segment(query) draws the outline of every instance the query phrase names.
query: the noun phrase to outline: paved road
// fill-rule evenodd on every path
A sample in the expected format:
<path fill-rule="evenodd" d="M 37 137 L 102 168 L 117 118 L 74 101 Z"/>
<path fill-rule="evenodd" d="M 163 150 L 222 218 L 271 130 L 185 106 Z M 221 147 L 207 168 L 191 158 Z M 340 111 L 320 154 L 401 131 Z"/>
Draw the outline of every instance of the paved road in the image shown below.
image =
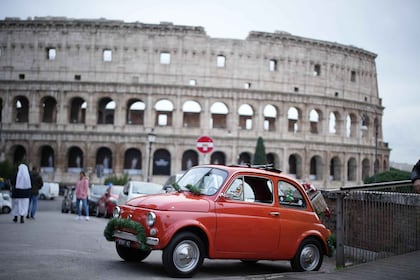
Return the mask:
<path fill-rule="evenodd" d="M 54 201 L 40 201 L 36 220 L 29 220 L 22 224 L 12 222 L 12 216 L 5 214 L 0 214 L 0 279 L 16 280 L 27 279 L 35 280 L 56 279 L 72 280 L 83 279 L 99 279 L 103 280 L 120 279 L 128 280 L 135 279 L 169 279 L 161 265 L 161 252 L 154 252 L 142 263 L 134 264 L 125 262 L 120 259 L 115 251 L 114 244 L 105 240 L 103 232 L 108 219 L 91 217 L 90 221 L 76 221 L 74 214 L 61 214 L 60 209 L 61 198 Z M 417 279 L 420 274 L 420 250 L 405 255 L 389 258 L 336 271 L 334 264 L 334 259 L 326 258 L 319 272 L 298 273 L 292 272 L 288 262 L 275 262 L 263 261 L 253 265 L 245 265 L 239 261 L 225 260 L 205 260 L 202 269 L 193 277 L 201 279 L 224 279 L 228 280 L 251 279 L 255 280 L 270 279 L 329 279 L 333 280 L 356 279 L 372 280 L 399 279 Z"/>
<path fill-rule="evenodd" d="M 126 263 L 120 259 L 115 250 L 114 243 L 106 241 L 102 234 L 108 220 L 103 218 L 91 217 L 90 221 L 75 221 L 75 214 L 61 214 L 60 209 L 61 197 L 53 201 L 40 201 L 36 220 L 28 220 L 23 224 L 12 222 L 12 217 L 9 213 L 0 215 L 0 246 L 1 250 L 0 259 L 0 279 L 29 279 L 33 280 L 58 279 L 99 279 L 103 280 L 112 279 L 168 279 L 161 263 L 161 252 L 153 252 L 143 263 L 135 264 Z M 242 279 L 248 276 L 258 277 L 263 274 L 286 273 L 292 271 L 288 262 L 277 262 L 263 261 L 251 266 L 232 260 L 206 260 L 203 266 L 194 278 L 207 279 Z M 332 263 L 325 262 L 321 270 L 332 269 Z"/>

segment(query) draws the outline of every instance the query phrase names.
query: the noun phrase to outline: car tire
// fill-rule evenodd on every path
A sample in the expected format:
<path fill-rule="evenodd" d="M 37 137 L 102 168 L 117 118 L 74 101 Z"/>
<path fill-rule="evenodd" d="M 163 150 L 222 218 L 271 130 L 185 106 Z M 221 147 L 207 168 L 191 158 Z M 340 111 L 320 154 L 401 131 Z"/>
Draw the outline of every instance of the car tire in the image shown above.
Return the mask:
<path fill-rule="evenodd" d="M 318 271 L 322 265 L 323 259 L 323 251 L 320 243 L 317 239 L 313 238 L 307 238 L 301 243 L 295 256 L 291 261 L 291 265 L 294 271 Z"/>
<path fill-rule="evenodd" d="M 163 249 L 162 260 L 165 270 L 173 277 L 192 277 L 202 265 L 204 258 L 204 254 L 205 250 L 203 241 L 193 233 L 184 232 L 173 237 L 167 247 Z"/>
<path fill-rule="evenodd" d="M 3 207 L 2 208 L 2 213 L 3 213 L 7 214 L 11 212 L 11 208 L 7 207 L 9 206 L 5 206 Z"/>
<path fill-rule="evenodd" d="M 150 255 L 151 251 L 152 250 L 145 251 L 133 248 L 121 246 L 121 245 L 116 244 L 116 250 L 119 256 L 124 260 L 128 262 L 140 262 L 142 261 Z"/>

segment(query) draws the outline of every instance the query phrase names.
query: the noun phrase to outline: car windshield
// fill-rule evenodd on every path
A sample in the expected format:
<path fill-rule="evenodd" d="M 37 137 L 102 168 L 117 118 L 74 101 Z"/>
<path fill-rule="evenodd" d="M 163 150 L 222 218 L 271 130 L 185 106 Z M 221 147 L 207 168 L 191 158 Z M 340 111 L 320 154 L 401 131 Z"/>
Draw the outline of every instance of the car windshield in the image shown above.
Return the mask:
<path fill-rule="evenodd" d="M 163 191 L 163 186 L 158 184 L 145 182 L 133 182 L 132 189 L 132 193 L 137 194 L 156 194 Z"/>
<path fill-rule="evenodd" d="M 217 192 L 229 174 L 225 171 L 220 169 L 208 167 L 200 167 L 198 168 L 193 168 L 188 171 L 177 183 L 181 190 L 186 191 L 190 191 L 192 187 L 199 189 L 200 193 L 206 195 L 213 195 Z"/>
<path fill-rule="evenodd" d="M 94 195 L 99 195 L 99 196 L 105 193 L 107 188 L 107 186 L 103 185 L 92 185 L 91 192 Z"/>
<path fill-rule="evenodd" d="M 120 194 L 123 189 L 123 186 L 112 186 L 111 189 L 111 193 L 116 195 Z"/>

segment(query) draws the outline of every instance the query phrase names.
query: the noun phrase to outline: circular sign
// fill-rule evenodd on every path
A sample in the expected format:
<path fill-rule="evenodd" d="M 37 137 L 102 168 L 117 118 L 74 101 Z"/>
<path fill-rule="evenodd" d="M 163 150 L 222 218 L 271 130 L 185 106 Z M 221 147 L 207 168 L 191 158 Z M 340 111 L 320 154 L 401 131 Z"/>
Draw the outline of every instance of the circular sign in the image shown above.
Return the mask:
<path fill-rule="evenodd" d="M 213 139 L 210 137 L 206 136 L 202 136 L 197 139 L 196 146 L 199 152 L 204 153 L 208 153 L 212 151 L 214 146 Z"/>

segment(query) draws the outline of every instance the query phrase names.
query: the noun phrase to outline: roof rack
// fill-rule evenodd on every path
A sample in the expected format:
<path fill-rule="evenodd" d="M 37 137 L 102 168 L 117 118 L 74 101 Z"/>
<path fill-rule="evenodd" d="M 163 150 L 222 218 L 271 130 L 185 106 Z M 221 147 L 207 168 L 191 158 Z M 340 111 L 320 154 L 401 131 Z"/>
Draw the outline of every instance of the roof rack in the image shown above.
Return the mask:
<path fill-rule="evenodd" d="M 235 167 L 244 167 L 260 169 L 274 172 L 279 173 L 283 172 L 279 169 L 274 168 L 274 164 L 271 163 L 269 164 L 253 165 L 249 163 L 244 163 L 246 164 L 234 165 L 230 165 L 228 166 Z"/>

